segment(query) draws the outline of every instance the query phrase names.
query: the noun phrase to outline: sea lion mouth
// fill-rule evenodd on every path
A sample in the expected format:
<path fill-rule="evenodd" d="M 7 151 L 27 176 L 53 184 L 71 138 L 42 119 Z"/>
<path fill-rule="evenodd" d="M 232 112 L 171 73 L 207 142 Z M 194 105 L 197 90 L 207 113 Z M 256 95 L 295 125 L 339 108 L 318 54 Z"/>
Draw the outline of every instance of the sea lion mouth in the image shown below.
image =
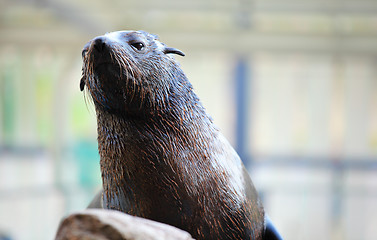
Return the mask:
<path fill-rule="evenodd" d="M 107 70 L 105 69 L 112 70 L 110 69 L 118 64 L 114 61 L 114 59 L 113 54 L 111 49 L 109 49 L 104 52 L 98 53 L 97 51 L 93 51 L 93 50 L 88 53 L 88 60 L 89 60 L 87 64 L 92 65 L 94 73 L 95 73 L 100 70 Z M 119 65 L 117 68 L 119 69 Z"/>
<path fill-rule="evenodd" d="M 106 73 L 113 77 L 120 78 L 122 77 L 122 72 L 121 67 L 117 64 L 112 63 L 114 62 L 109 62 L 108 61 L 104 62 L 96 63 L 94 67 L 94 73 L 98 74 L 97 75 L 102 73 Z"/>

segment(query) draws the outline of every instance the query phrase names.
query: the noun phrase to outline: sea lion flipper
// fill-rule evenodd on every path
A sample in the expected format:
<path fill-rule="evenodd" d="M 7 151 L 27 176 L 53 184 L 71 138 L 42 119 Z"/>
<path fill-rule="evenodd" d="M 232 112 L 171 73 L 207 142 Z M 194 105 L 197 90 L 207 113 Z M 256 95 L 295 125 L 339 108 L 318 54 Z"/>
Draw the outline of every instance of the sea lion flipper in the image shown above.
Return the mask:
<path fill-rule="evenodd" d="M 283 240 L 283 239 L 280 234 L 275 227 L 270 218 L 266 215 L 265 218 L 265 227 L 264 240 Z"/>
<path fill-rule="evenodd" d="M 103 200 L 102 196 L 103 194 L 103 190 L 102 190 L 98 192 L 90 203 L 87 208 L 97 208 L 101 209 L 104 208 L 103 205 Z"/>

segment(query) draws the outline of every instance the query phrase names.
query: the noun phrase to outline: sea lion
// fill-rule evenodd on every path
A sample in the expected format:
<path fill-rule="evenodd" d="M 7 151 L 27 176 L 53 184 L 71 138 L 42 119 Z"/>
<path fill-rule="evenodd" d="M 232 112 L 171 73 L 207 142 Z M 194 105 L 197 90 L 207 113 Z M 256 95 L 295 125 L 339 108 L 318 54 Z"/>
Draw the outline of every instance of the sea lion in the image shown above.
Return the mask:
<path fill-rule="evenodd" d="M 250 178 L 241 160 L 235 151 L 217 128 L 194 92 L 192 86 L 178 64 L 170 54 L 185 55 L 180 50 L 168 47 L 159 41 L 156 36 L 143 31 L 117 31 L 94 38 L 86 44 L 83 50 L 83 70 L 80 85 L 81 90 L 87 89 L 94 103 L 97 119 L 98 145 L 103 185 L 103 193 L 92 202 L 91 207 L 100 207 L 117 210 L 133 215 L 169 224 L 187 231 L 196 239 L 281 239 L 271 222 L 266 218 L 262 204 Z"/>

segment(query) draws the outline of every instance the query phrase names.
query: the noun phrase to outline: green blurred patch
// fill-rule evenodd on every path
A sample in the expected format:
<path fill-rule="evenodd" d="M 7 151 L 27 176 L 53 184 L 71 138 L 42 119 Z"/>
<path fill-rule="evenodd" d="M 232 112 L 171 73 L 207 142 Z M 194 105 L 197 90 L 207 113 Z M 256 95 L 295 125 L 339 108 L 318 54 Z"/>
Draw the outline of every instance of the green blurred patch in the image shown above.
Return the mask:
<path fill-rule="evenodd" d="M 75 159 L 78 167 L 79 183 L 85 188 L 95 188 L 101 184 L 101 176 L 99 160 L 100 160 L 97 148 L 97 141 L 81 140 L 76 142 L 72 150 Z"/>
<path fill-rule="evenodd" d="M 6 144 L 11 144 L 12 142 L 15 129 L 15 108 L 16 104 L 15 97 L 16 90 L 14 81 L 16 72 L 16 66 L 10 64 L 5 68 L 4 68 L 1 75 L 0 84 L 0 105 L 1 103 L 0 109 L 2 112 L 0 116 L 2 117 L 2 124 L 1 128 L 4 135 L 4 140 Z"/>
<path fill-rule="evenodd" d="M 37 113 L 36 115 L 37 119 L 36 124 L 39 139 L 45 143 L 51 140 L 51 133 L 53 128 L 53 124 L 52 113 L 51 114 L 54 99 L 53 96 L 53 83 L 52 79 L 54 79 L 52 74 L 48 71 L 40 71 L 35 75 L 36 93 L 36 109 Z"/>

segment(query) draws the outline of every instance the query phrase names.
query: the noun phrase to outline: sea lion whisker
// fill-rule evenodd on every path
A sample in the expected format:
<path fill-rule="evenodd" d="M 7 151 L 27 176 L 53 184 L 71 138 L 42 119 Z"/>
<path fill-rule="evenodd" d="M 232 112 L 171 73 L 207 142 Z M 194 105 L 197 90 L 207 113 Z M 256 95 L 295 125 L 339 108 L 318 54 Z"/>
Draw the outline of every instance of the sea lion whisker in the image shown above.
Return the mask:
<path fill-rule="evenodd" d="M 93 82 L 93 78 L 95 78 L 93 73 L 94 63 L 93 65 L 93 60 L 88 57 L 84 59 L 85 60 L 87 68 L 85 69 L 86 71 L 85 75 L 86 75 L 87 88 L 91 94 L 92 98 L 97 102 L 103 105 L 104 107 L 104 103 L 97 98 L 96 93 L 99 93 L 104 100 L 104 97 L 100 90 L 98 89 L 97 84 Z M 89 50 L 86 56 L 90 56 L 92 55 L 88 55 L 89 54 L 92 52 L 90 51 Z M 95 91 L 93 91 L 92 86 L 93 85 L 94 85 Z"/>
<path fill-rule="evenodd" d="M 135 95 L 135 86 L 136 84 L 133 69 L 130 65 L 130 64 L 129 60 L 124 57 L 121 57 L 122 52 L 114 55 L 122 71 L 123 68 L 126 73 L 125 75 L 126 79 L 126 83 L 129 84 L 129 82 L 131 82 L 133 86 L 132 89 L 133 89 L 130 99 L 131 102 Z M 129 74 L 130 74 L 132 78 L 131 80 Z M 122 74 L 121 74 L 122 76 L 124 75 Z"/>
<path fill-rule="evenodd" d="M 94 99 L 97 103 L 101 103 L 97 98 L 95 93 L 92 91 L 91 86 L 89 83 L 87 86 L 88 90 L 91 94 L 93 100 Z"/>

